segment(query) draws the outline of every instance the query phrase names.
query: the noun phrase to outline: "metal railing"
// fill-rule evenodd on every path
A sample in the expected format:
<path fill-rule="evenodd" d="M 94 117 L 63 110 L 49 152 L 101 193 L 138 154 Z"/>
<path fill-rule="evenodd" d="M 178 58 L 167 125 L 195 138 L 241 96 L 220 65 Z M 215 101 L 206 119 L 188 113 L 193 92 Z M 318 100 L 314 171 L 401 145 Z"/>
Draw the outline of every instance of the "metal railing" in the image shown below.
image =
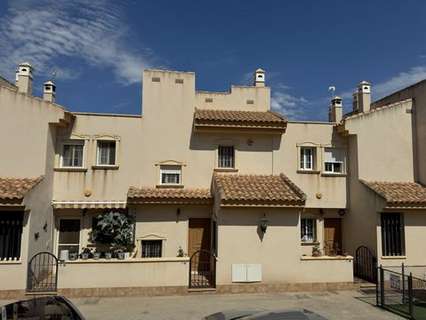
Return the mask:
<path fill-rule="evenodd" d="M 408 267 L 403 265 L 400 268 L 394 267 L 385 268 L 381 266 L 378 269 L 378 280 L 376 288 L 376 305 L 390 311 L 411 319 L 419 320 L 426 319 L 426 280 L 415 277 L 411 271 L 407 273 L 407 270 L 412 270 L 412 267 Z"/>

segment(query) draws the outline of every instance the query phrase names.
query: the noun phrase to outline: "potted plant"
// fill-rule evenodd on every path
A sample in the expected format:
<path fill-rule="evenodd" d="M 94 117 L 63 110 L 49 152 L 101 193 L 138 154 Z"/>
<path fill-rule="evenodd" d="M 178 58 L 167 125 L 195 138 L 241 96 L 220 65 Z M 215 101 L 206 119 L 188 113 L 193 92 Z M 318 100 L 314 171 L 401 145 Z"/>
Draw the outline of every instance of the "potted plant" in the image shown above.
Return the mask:
<path fill-rule="evenodd" d="M 72 261 L 76 261 L 78 258 L 78 253 L 76 252 L 70 252 L 69 255 L 69 260 Z"/>
<path fill-rule="evenodd" d="M 179 246 L 178 250 L 177 257 L 183 257 L 185 256 L 184 249 L 183 251 L 182 247 Z"/>
<path fill-rule="evenodd" d="M 315 245 L 312 249 L 312 256 L 315 257 L 320 257 L 322 254 L 320 249 L 318 245 Z"/>
<path fill-rule="evenodd" d="M 86 248 L 88 247 L 84 248 L 83 249 L 81 255 L 81 259 L 86 260 L 90 258 L 91 254 L 91 252 L 90 248 Z"/>
<path fill-rule="evenodd" d="M 98 251 L 96 249 L 94 253 L 93 251 L 93 259 L 98 260 L 100 259 L 101 253 Z"/>
<path fill-rule="evenodd" d="M 104 252 L 104 255 L 105 259 L 109 260 L 110 259 L 112 258 L 112 253 L 108 251 L 109 252 Z"/>
<path fill-rule="evenodd" d="M 121 249 L 117 249 L 115 252 L 117 259 L 122 260 L 124 260 L 126 256 L 124 251 Z"/>
<path fill-rule="evenodd" d="M 125 252 L 131 251 L 134 246 L 134 218 L 126 213 L 111 211 L 100 214 L 96 218 L 96 223 L 93 228 L 91 236 L 93 242 L 112 247 L 115 255 L 120 257 L 126 256 Z M 107 260 L 109 258 L 105 255 Z"/>

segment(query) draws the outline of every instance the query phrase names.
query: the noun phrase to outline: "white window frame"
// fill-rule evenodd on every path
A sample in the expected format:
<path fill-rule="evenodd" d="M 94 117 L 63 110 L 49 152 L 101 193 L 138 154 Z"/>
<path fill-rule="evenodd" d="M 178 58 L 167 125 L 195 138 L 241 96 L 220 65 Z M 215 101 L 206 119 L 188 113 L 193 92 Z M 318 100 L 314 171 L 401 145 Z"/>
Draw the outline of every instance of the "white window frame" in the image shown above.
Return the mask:
<path fill-rule="evenodd" d="M 164 185 L 177 186 L 182 185 L 182 166 L 180 165 L 160 165 L 160 185 Z M 163 174 L 178 174 L 179 176 L 179 182 L 177 183 L 163 183 L 163 178 L 162 180 Z M 177 167 L 174 169 L 170 168 L 172 167 Z"/>
<path fill-rule="evenodd" d="M 226 145 L 221 144 L 223 145 L 218 145 L 217 152 L 217 168 L 222 169 L 235 169 L 236 164 L 236 153 L 235 146 L 233 145 Z M 220 151 L 221 148 L 232 148 L 233 151 L 232 156 L 232 166 L 221 166 Z"/>
<path fill-rule="evenodd" d="M 86 155 L 85 144 L 85 140 L 81 139 L 74 139 L 72 140 L 68 140 L 62 143 L 61 153 L 60 158 L 60 167 L 63 168 L 69 168 L 71 169 L 76 168 L 78 169 L 85 168 L 85 159 Z M 82 162 L 81 166 L 65 166 L 64 163 L 64 151 L 65 145 L 81 145 L 82 147 Z"/>
<path fill-rule="evenodd" d="M 83 224 L 83 220 L 81 217 L 73 216 L 65 216 L 63 217 L 58 217 L 57 220 L 57 225 L 55 241 L 55 251 L 58 255 L 60 254 L 59 249 L 60 245 L 75 245 L 73 244 L 61 244 L 59 243 L 60 229 L 60 224 L 62 220 L 79 220 L 80 222 L 79 241 L 78 249 L 78 253 L 79 255 L 82 249 L 82 241 L 83 239 L 82 234 Z"/>
<path fill-rule="evenodd" d="M 300 222 L 301 240 L 304 243 L 313 243 L 317 242 L 317 236 L 318 238 L 317 231 L 317 220 L 316 218 L 308 217 L 302 217 Z M 305 228 L 306 230 L 303 230 L 302 220 L 311 220 L 312 222 L 312 229 L 313 227 L 312 234 L 312 239 L 304 239 L 304 234 L 307 230 L 308 226 L 309 227 L 305 222 Z"/>
<path fill-rule="evenodd" d="M 345 157 L 343 153 L 343 160 L 341 161 L 326 161 L 325 159 L 325 155 L 328 149 L 329 150 L 344 150 L 340 148 L 326 147 L 325 146 L 324 150 L 323 172 L 327 174 L 334 174 L 338 175 L 341 174 L 345 174 Z M 341 171 L 335 171 L 334 163 L 335 164 L 340 164 L 341 166 Z M 332 170 L 327 170 L 327 165 L 325 164 L 332 164 Z"/>
<path fill-rule="evenodd" d="M 96 141 L 96 164 L 97 166 L 108 167 L 116 167 L 117 165 L 117 158 L 118 144 L 116 140 L 108 139 L 99 139 L 97 140 Z M 112 164 L 104 164 L 100 163 L 100 148 L 99 144 L 104 142 L 113 143 L 114 143 L 115 147 L 115 152 L 114 163 Z"/>
<path fill-rule="evenodd" d="M 315 171 L 316 167 L 316 147 L 310 146 L 300 146 L 299 155 L 299 169 L 303 171 Z M 307 163 L 308 163 L 307 159 L 305 157 L 304 150 L 311 150 L 310 162 L 311 164 L 310 168 L 307 167 Z"/>

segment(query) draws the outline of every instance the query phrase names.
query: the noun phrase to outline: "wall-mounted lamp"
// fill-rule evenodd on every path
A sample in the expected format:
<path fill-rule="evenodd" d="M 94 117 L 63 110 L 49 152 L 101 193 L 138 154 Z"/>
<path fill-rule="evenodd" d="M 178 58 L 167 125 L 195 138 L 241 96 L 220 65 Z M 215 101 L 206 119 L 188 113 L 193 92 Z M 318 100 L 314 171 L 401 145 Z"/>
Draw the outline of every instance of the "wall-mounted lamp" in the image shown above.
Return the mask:
<path fill-rule="evenodd" d="M 344 216 L 346 214 L 346 210 L 344 209 L 339 209 L 338 212 L 339 217 L 340 216 Z"/>
<path fill-rule="evenodd" d="M 267 232 L 266 231 L 268 226 L 268 218 L 267 220 L 265 213 L 264 215 L 260 220 L 259 226 L 261 231 L 262 231 L 263 234 Z"/>
<path fill-rule="evenodd" d="M 47 232 L 47 226 L 48 228 L 47 220 L 43 226 L 43 230 L 46 232 Z"/>
<path fill-rule="evenodd" d="M 34 235 L 35 240 L 38 240 L 40 236 L 39 232 L 35 232 Z"/>

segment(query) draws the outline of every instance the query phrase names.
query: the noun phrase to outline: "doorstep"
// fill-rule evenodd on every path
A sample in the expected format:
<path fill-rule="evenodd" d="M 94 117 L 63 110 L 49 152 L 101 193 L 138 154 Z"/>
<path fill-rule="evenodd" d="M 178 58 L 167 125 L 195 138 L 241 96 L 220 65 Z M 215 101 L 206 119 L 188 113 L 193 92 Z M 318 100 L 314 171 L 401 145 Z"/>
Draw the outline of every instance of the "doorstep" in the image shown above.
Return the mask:
<path fill-rule="evenodd" d="M 216 293 L 216 288 L 188 288 L 188 293 L 191 294 L 201 294 Z"/>

